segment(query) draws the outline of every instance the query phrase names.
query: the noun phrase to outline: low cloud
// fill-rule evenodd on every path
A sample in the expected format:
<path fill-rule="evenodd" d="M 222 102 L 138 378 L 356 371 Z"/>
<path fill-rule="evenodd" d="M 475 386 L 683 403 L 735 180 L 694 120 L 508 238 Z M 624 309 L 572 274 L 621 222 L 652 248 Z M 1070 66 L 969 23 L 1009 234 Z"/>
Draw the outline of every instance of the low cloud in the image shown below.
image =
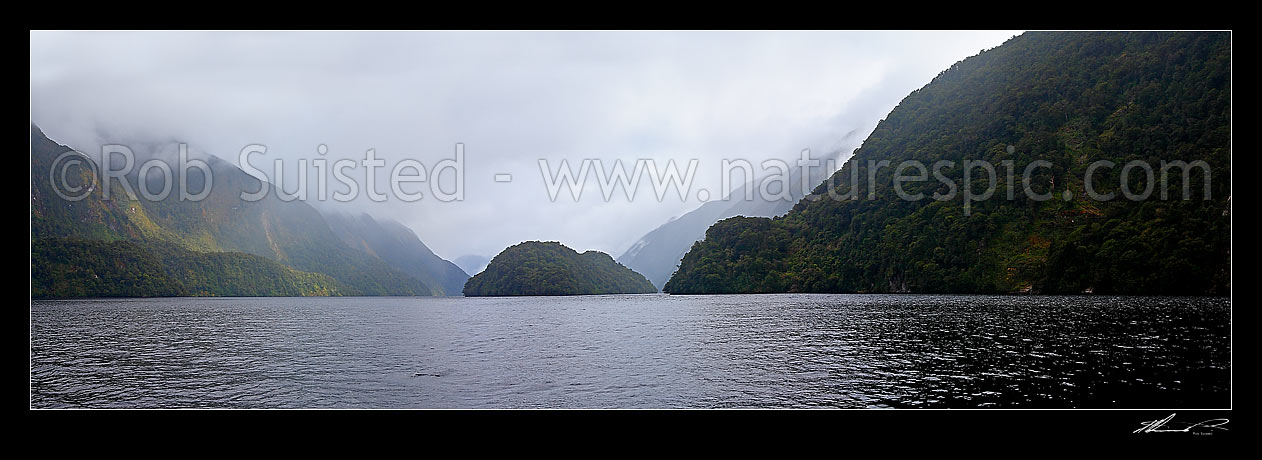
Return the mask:
<path fill-rule="evenodd" d="M 269 147 L 256 166 L 280 159 L 293 170 L 298 158 L 361 159 L 369 148 L 390 165 L 409 157 L 430 166 L 454 155 L 455 143 L 465 148 L 465 198 L 461 201 L 323 203 L 319 206 L 366 212 L 408 224 L 437 254 L 450 259 L 466 254 L 491 255 L 524 239 L 558 240 L 578 250 L 597 249 L 616 256 L 643 234 L 671 218 L 699 206 L 695 190 L 720 190 L 720 159 L 796 159 L 803 148 L 822 156 L 849 153 L 903 97 L 955 62 L 1001 43 L 1017 32 L 979 32 L 31 32 L 31 118 L 53 139 L 83 150 L 99 150 L 101 143 L 135 138 L 176 139 L 235 163 L 240 149 L 255 142 Z M 631 203 L 619 192 L 607 203 L 593 181 L 578 203 L 567 197 L 551 202 L 537 160 L 577 163 L 584 159 L 621 160 L 629 166 L 638 159 L 700 161 L 691 195 L 682 201 L 672 192 L 660 203 L 645 182 Z M 512 173 L 512 182 L 494 182 L 498 173 Z"/>

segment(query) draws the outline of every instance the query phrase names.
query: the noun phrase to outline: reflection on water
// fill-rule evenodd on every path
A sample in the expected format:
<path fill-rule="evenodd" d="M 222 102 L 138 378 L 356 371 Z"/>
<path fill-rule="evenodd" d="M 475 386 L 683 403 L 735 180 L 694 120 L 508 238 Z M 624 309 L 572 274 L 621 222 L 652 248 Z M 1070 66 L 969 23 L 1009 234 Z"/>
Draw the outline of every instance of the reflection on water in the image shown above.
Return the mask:
<path fill-rule="evenodd" d="M 629 295 L 613 296 L 491 298 L 199 298 L 33 302 L 31 309 L 31 406 L 36 407 L 316 407 L 492 408 L 879 407 L 1073 407 L 1224 408 L 1230 406 L 1230 300 L 1221 298 L 859 295 L 752 295 L 706 296 Z"/>

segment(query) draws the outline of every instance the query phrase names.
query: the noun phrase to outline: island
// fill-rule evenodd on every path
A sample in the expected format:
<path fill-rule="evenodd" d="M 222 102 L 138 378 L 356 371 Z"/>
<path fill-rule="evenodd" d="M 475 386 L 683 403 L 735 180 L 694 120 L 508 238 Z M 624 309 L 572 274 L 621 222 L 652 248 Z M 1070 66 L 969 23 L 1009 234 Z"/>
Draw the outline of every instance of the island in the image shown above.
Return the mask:
<path fill-rule="evenodd" d="M 507 248 L 493 258 L 485 269 L 468 280 L 463 289 L 464 296 L 541 296 L 657 293 L 657 289 L 642 275 L 618 263 L 608 254 L 592 250 L 580 253 L 557 242 L 527 241 Z"/>

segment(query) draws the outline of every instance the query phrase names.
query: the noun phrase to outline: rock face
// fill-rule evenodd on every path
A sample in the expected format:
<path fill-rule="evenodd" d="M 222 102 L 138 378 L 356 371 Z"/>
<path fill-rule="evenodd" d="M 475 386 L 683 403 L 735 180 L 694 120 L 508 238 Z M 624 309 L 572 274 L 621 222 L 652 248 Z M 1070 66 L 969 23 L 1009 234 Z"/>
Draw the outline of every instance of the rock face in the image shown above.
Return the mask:
<path fill-rule="evenodd" d="M 462 290 L 466 296 L 580 295 L 653 293 L 658 291 L 644 276 L 616 262 L 606 253 L 595 251 L 588 251 L 581 254 L 557 242 L 528 241 L 509 247 L 493 258 L 485 270 L 469 279 Z"/>

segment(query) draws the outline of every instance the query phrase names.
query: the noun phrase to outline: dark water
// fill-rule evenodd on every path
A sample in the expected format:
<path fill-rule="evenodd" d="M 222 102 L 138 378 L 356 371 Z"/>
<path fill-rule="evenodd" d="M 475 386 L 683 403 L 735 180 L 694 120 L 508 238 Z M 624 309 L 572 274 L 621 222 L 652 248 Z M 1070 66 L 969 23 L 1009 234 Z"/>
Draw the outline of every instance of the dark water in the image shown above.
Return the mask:
<path fill-rule="evenodd" d="M 684 408 L 751 407 L 1069 407 L 1224 408 L 1230 406 L 1230 300 L 1223 298 L 789 295 L 695 296 L 638 295 L 620 296 L 501 298 L 203 298 L 32 302 L 31 313 L 31 406 L 44 407 Z"/>

